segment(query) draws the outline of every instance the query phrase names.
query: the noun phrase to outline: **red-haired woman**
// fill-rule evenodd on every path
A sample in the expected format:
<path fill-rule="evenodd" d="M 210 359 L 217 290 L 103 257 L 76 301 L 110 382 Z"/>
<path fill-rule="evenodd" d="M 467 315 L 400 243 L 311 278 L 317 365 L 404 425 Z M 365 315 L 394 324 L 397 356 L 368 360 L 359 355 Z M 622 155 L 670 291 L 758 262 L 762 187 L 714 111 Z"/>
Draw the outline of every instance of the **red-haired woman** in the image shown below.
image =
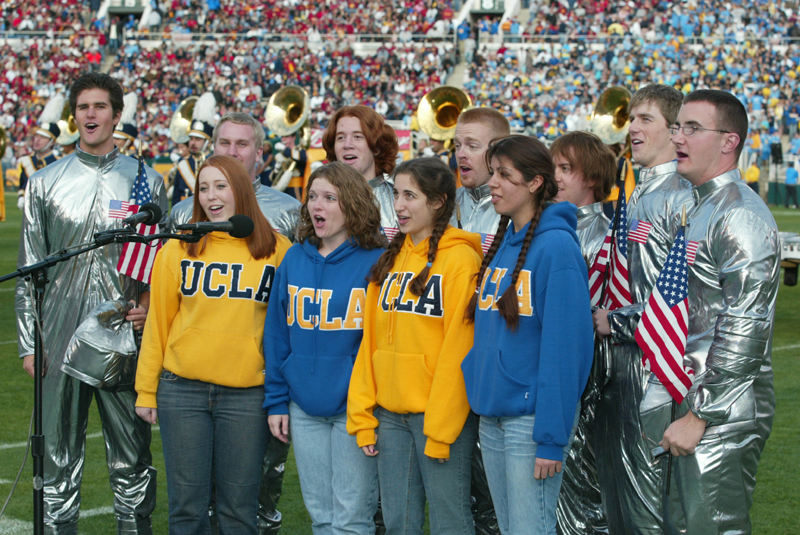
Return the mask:
<path fill-rule="evenodd" d="M 385 236 L 390 240 L 397 234 L 399 228 L 393 204 L 393 182 L 390 175 L 395 167 L 398 151 L 398 140 L 393 128 L 385 123 L 384 119 L 373 109 L 363 105 L 342 107 L 335 112 L 322 136 L 322 144 L 329 162 L 339 161 L 356 169 L 369 183 L 380 208 L 381 216 L 381 227 Z"/>
<path fill-rule="evenodd" d="M 236 158 L 213 155 L 199 169 L 192 222 L 222 222 L 239 213 L 253 219 L 255 231 L 247 238 L 236 238 L 218 231 L 207 235 L 198 243 L 169 242 L 156 256 L 151 287 L 151 302 L 137 372 L 137 414 L 153 425 L 159 417 L 167 475 L 170 533 L 208 533 L 209 527 L 208 507 L 213 465 L 216 484 L 218 521 L 221 533 L 257 533 L 258 486 L 268 433 L 267 415 L 262 410 L 264 371 L 262 348 L 263 326 L 274 275 L 290 243 L 270 226 L 258 206 L 248 172 Z"/>

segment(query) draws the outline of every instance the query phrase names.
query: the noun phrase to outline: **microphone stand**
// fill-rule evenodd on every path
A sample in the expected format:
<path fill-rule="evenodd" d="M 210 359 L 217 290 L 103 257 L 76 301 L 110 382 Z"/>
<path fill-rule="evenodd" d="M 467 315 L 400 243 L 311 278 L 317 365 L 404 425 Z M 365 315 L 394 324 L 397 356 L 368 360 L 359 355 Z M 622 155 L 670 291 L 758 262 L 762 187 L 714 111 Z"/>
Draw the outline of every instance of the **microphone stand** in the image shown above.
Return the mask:
<path fill-rule="evenodd" d="M 193 233 L 189 234 L 159 233 L 147 236 L 136 233 L 133 228 L 123 228 L 94 234 L 94 242 L 77 246 L 72 250 L 66 249 L 46 257 L 41 261 L 21 268 L 9 274 L 0 277 L 1 282 L 21 277 L 32 282 L 34 289 L 34 411 L 34 429 L 31 439 L 31 452 L 33 463 L 34 535 L 44 535 L 44 461 L 45 439 L 43 432 L 42 407 L 42 383 L 44 352 L 42 316 L 43 312 L 42 308 L 47 280 L 47 269 L 71 258 L 112 243 L 124 243 L 128 242 L 143 243 L 159 239 L 177 239 L 188 242 L 197 242 L 202 238 L 202 234 Z"/>

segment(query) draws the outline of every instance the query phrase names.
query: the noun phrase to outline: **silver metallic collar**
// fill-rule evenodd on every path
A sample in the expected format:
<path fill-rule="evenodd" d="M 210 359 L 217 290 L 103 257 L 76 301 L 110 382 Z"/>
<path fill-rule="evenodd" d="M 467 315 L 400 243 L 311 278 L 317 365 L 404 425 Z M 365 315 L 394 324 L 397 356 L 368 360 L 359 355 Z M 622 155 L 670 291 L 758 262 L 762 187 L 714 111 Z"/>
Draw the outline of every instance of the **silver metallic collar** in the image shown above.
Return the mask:
<path fill-rule="evenodd" d="M 677 160 L 673 160 L 668 162 L 648 168 L 640 168 L 639 179 L 638 183 L 641 184 L 647 182 L 652 177 L 668 174 L 671 174 L 677 172 Z"/>
<path fill-rule="evenodd" d="M 113 164 L 119 155 L 119 151 L 116 146 L 112 151 L 104 155 L 96 156 L 82 150 L 79 145 L 76 144 L 75 153 L 80 161 L 85 165 L 92 168 L 96 168 L 101 170 Z"/>
<path fill-rule="evenodd" d="M 741 173 L 738 168 L 726 172 L 698 186 L 694 187 L 692 192 L 695 204 L 699 204 L 701 200 L 707 197 L 716 191 L 733 182 L 742 180 Z"/>
<path fill-rule="evenodd" d="M 601 202 L 597 202 L 587 205 L 583 206 L 577 209 L 576 213 L 578 220 L 593 214 L 597 214 L 603 211 L 602 205 L 604 204 Z"/>
<path fill-rule="evenodd" d="M 487 183 L 483 185 L 473 189 L 469 188 L 465 188 L 468 194 L 473 200 L 477 203 L 482 199 L 490 196 L 490 189 Z"/>

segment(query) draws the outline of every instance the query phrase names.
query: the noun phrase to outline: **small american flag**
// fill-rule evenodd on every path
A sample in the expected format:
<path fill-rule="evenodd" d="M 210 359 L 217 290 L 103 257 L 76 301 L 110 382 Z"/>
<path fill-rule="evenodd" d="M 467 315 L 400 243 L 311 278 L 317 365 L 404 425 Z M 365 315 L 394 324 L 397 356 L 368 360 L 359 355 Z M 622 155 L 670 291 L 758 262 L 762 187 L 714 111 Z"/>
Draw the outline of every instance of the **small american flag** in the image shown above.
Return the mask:
<path fill-rule="evenodd" d="M 612 251 L 609 280 L 605 300 L 605 308 L 611 310 L 630 305 L 632 301 L 628 280 L 627 250 L 628 234 L 626 199 L 625 193 L 619 195 L 619 218 L 617 231 L 615 236 Z"/>
<path fill-rule="evenodd" d="M 118 218 L 123 219 L 128 216 L 129 203 L 127 201 L 115 200 L 111 200 L 109 208 L 109 218 Z"/>
<path fill-rule="evenodd" d="M 684 365 L 683 360 L 687 341 L 688 325 L 688 272 L 684 230 L 681 228 L 658 278 L 635 332 L 635 338 L 643 353 L 643 362 L 648 365 L 678 404 L 682 402 L 692 386 L 693 369 Z"/>
<path fill-rule="evenodd" d="M 609 227 L 603 243 L 588 273 L 589 279 L 590 298 L 592 307 L 599 306 L 602 298 L 604 275 L 607 268 L 609 253 L 611 248 L 613 229 L 613 220 L 609 225 Z"/>
<path fill-rule="evenodd" d="M 486 255 L 492 244 L 495 236 L 492 234 L 479 233 L 481 237 L 482 249 L 484 255 Z"/>
<path fill-rule="evenodd" d="M 399 231 L 399 229 L 395 227 L 382 227 L 381 230 L 382 232 L 389 242 L 391 242 Z"/>
<path fill-rule="evenodd" d="M 153 242 L 145 243 L 125 243 L 117 267 L 119 272 L 141 282 L 149 283 L 153 264 L 156 254 L 161 247 L 160 239 Z M 138 213 L 140 206 L 152 202 L 152 197 L 143 163 L 140 159 L 138 175 L 132 193 L 132 197 L 126 216 Z M 149 236 L 157 233 L 157 225 L 147 225 L 143 223 L 138 225 L 136 232 L 145 236 Z"/>
<path fill-rule="evenodd" d="M 637 243 L 646 244 L 653 224 L 644 221 L 632 220 L 629 236 L 629 240 Z"/>
<path fill-rule="evenodd" d="M 687 264 L 690 266 L 694 264 L 697 250 L 699 246 L 698 242 L 689 241 L 686 246 L 686 256 Z"/>

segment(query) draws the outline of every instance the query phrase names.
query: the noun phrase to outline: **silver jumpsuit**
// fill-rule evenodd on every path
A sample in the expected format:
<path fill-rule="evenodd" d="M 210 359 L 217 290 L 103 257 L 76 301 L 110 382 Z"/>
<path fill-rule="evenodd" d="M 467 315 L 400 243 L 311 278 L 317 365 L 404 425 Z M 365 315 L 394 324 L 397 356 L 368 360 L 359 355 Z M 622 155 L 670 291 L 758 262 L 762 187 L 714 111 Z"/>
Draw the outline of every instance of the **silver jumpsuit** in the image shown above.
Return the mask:
<path fill-rule="evenodd" d="M 771 355 L 773 324 L 780 271 L 780 252 L 777 226 L 767 206 L 743 181 L 739 169 L 725 173 L 693 189 L 693 206 L 688 215 L 686 241 L 698 243 L 695 263 L 689 266 L 689 315 L 688 338 L 684 364 L 694 370 L 693 388 L 676 413 L 679 419 L 690 410 L 707 422 L 707 428 L 693 455 L 675 458 L 669 507 L 669 532 L 730 534 L 747 534 L 752 531 L 749 516 L 759 459 L 771 430 L 775 407 Z M 643 431 L 654 439 L 669 422 L 669 396 L 660 384 L 652 382 L 646 391 L 643 406 L 662 415 L 660 420 L 652 419 Z"/>
<path fill-rule="evenodd" d="M 399 226 L 394 206 L 393 180 L 390 175 L 384 174 L 370 180 L 369 184 L 373 191 L 373 194 L 380 210 L 381 220 L 381 228 L 385 236 L 391 241 L 399 230 Z"/>
<path fill-rule="evenodd" d="M 653 375 L 642 366 L 641 353 L 634 336 L 637 324 L 678 231 L 683 206 L 691 204 L 691 185 L 676 173 L 677 163 L 673 161 L 640 171 L 639 181 L 628 202 L 628 223 L 629 227 L 628 256 L 629 282 L 633 304 L 608 313 L 612 344 L 604 344 L 605 351 L 610 350 L 610 378 L 598 403 L 595 427 L 598 475 L 610 533 L 643 534 L 659 534 L 663 533 L 662 490 L 662 464 L 666 459 L 654 460 L 650 452 L 663 437 L 644 439 L 643 427 L 654 415 L 640 406 L 644 392 Z M 632 239 L 630 229 L 638 224 L 639 239 Z M 651 225 L 649 231 L 645 231 L 646 224 Z"/>
<path fill-rule="evenodd" d="M 263 186 L 258 179 L 253 184 L 258 204 L 266 218 L 275 229 L 293 242 L 299 218 L 300 202 L 288 195 L 269 187 Z M 171 231 L 178 224 L 188 223 L 192 216 L 194 198 L 189 197 L 174 205 L 170 211 L 168 227 Z"/>
<path fill-rule="evenodd" d="M 581 401 L 581 410 L 574 440 L 567 458 L 563 465 L 564 471 L 557 509 L 557 533 L 564 535 L 577 535 L 603 533 L 608 533 L 608 527 L 602 505 L 596 465 L 594 429 L 597 402 L 601 395 L 605 381 L 606 369 L 602 351 L 595 349 L 595 358 L 589 379 Z M 588 269 L 592 266 L 608 232 L 610 221 L 603 213 L 603 202 L 598 202 L 577 209 L 577 233 L 580 243 L 582 254 Z"/>
<path fill-rule="evenodd" d="M 116 268 L 123 245 L 113 244 L 78 256 L 49 269 L 43 309 L 46 376 L 43 385 L 43 426 L 45 437 L 45 531 L 52 534 L 76 534 L 80 506 L 80 486 L 84 462 L 84 450 L 88 412 L 92 399 L 96 399 L 103 428 L 118 534 L 151 534 L 151 517 L 156 497 L 156 470 L 151 466 L 150 425 L 135 415 L 134 407 L 137 394 L 133 391 L 113 392 L 96 388 L 63 373 L 60 369 L 69 340 L 90 311 L 100 303 L 121 299 L 135 299 L 138 282 L 120 274 Z M 122 227 L 122 219 L 109 217 L 110 202 L 114 200 L 129 201 L 139 165 L 135 159 L 120 155 L 117 149 L 103 156 L 93 156 L 76 147 L 75 152 L 37 172 L 30 179 L 25 202 L 18 266 L 30 264 L 67 247 L 92 241 L 94 233 Z M 15 303 L 18 331 L 19 352 L 22 357 L 34 353 L 33 308 L 28 282 L 17 283 Z M 146 169 L 153 200 L 166 211 L 167 201 L 162 177 L 151 168 Z"/>

